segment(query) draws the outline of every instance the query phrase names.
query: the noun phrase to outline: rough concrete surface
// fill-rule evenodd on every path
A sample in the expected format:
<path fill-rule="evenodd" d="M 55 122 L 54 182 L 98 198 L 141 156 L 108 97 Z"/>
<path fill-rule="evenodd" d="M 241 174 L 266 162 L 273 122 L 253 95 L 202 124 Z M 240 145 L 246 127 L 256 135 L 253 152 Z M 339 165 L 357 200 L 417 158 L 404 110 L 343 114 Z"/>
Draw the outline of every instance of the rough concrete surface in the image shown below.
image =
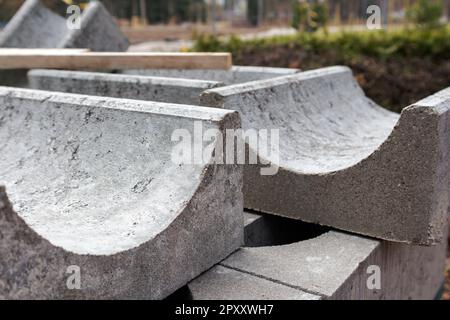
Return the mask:
<path fill-rule="evenodd" d="M 189 290 L 193 300 L 319 300 L 320 296 L 307 293 L 279 283 L 246 273 L 228 268 L 221 265 L 217 265 L 189 284 Z"/>
<path fill-rule="evenodd" d="M 66 37 L 58 47 L 71 48 L 88 48 L 94 51 L 120 52 L 128 50 L 129 45 L 129 41 L 123 34 L 117 25 L 114 19 L 99 1 L 95 1 L 90 3 L 83 13 L 81 20 L 81 28 L 68 33 Z"/>
<path fill-rule="evenodd" d="M 294 74 L 299 72 L 299 69 L 283 68 L 257 67 L 244 66 L 233 66 L 231 70 L 188 70 L 158 69 L 125 70 L 120 73 L 135 75 L 152 76 L 179 78 L 193 79 L 215 81 L 223 83 L 228 85 L 272 78 Z"/>
<path fill-rule="evenodd" d="M 28 74 L 29 84 L 32 89 L 46 90 L 102 96 L 161 102 L 200 105 L 199 95 L 204 91 L 222 85 L 218 82 L 210 81 L 156 77 L 125 75 L 102 73 L 50 70 L 31 70 Z"/>
<path fill-rule="evenodd" d="M 248 143 L 251 154 L 257 152 L 261 165 L 245 165 L 244 182 L 244 202 L 246 208 L 320 224 L 392 241 L 429 245 L 444 240 L 442 231 L 447 219 L 448 193 L 448 167 L 450 89 L 404 109 L 401 115 L 392 113 L 378 106 L 366 97 L 354 79 L 350 70 L 345 67 L 332 67 L 277 78 L 207 90 L 201 98 L 203 105 L 240 111 L 244 129 L 280 129 L 279 153 L 260 154 L 253 140 Z M 279 170 L 275 175 L 260 175 L 265 162 Z M 261 139 L 257 142 L 263 145 L 269 143 Z"/>
<path fill-rule="evenodd" d="M 41 4 L 39 0 L 27 0 L 6 26 L 0 33 L 0 47 L 21 48 L 51 48 L 55 47 L 63 40 L 66 35 L 64 31 L 66 28 L 66 20 L 62 17 L 54 13 Z"/>
<path fill-rule="evenodd" d="M 103 299 L 112 298 L 135 299 L 155 299 L 164 298 L 227 256 L 242 244 L 243 237 L 242 200 L 242 167 L 231 165 L 216 165 L 207 161 L 205 165 L 178 165 L 171 161 L 172 142 L 171 135 L 174 129 L 183 128 L 192 132 L 195 121 L 201 121 L 205 128 L 215 128 L 221 131 L 240 126 L 238 113 L 223 110 L 157 103 L 0 87 L 0 143 L 2 147 L 0 161 L 0 184 L 7 188 L 0 187 L 0 299 L 37 299 L 72 298 Z M 74 265 L 81 267 L 81 290 L 69 290 L 65 284 L 68 279 L 67 268 Z"/>
<path fill-rule="evenodd" d="M 96 1 L 89 4 L 82 14 L 81 19 L 81 28 L 77 30 L 68 28 L 65 18 L 58 15 L 47 8 L 38 0 L 27 0 L 0 34 L 0 47 L 21 48 L 86 48 L 96 51 L 126 51 L 129 45 L 128 41 L 122 33 L 110 15 L 101 3 Z"/>
<path fill-rule="evenodd" d="M 296 299 L 292 292 L 286 289 L 298 290 L 298 299 L 402 299 L 434 299 L 442 285 L 446 255 L 446 242 L 436 246 L 424 247 L 374 240 L 333 231 L 329 231 L 314 238 L 285 245 L 248 248 L 242 248 L 221 263 L 191 282 L 188 286 L 193 299 L 245 299 L 256 300 L 261 298 L 278 299 Z M 379 266 L 381 279 L 380 289 L 371 290 L 367 286 L 367 281 L 373 273 L 368 266 Z M 245 214 L 246 219 L 258 220 L 267 218 L 262 216 L 256 219 Z"/>

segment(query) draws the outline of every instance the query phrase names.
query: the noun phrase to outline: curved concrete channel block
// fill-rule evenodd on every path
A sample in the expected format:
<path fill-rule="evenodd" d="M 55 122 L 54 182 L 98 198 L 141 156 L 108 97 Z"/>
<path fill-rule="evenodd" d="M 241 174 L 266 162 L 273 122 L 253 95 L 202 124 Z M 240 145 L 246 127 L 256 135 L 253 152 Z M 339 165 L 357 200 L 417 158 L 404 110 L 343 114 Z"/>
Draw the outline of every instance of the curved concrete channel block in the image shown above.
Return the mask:
<path fill-rule="evenodd" d="M 28 72 L 28 81 L 31 88 L 42 90 L 46 90 L 102 96 L 162 102 L 186 104 L 200 105 L 200 94 L 205 90 L 221 86 L 220 82 L 187 79 L 156 77 L 87 72 L 55 70 L 41 70 L 35 69 Z"/>
<path fill-rule="evenodd" d="M 191 79 L 215 81 L 223 83 L 227 85 L 242 83 L 259 80 L 269 79 L 282 76 L 291 75 L 299 72 L 301 70 L 290 68 L 278 68 L 264 67 L 242 66 L 233 66 L 231 70 L 183 70 L 161 69 L 122 70 L 121 73 L 125 74 L 158 77 L 182 78 Z"/>
<path fill-rule="evenodd" d="M 217 165 L 207 160 L 204 165 L 176 165 L 171 160 L 173 130 L 181 128 L 191 132 L 199 120 L 205 128 L 215 128 L 219 132 L 240 127 L 239 115 L 233 111 L 178 105 L 0 87 L 0 143 L 2 147 L 0 162 L 0 184 L 8 188 L 0 187 L 0 299 L 24 299 L 73 298 L 100 299 L 113 298 L 136 299 L 162 299 L 226 257 L 243 244 L 242 197 L 242 166 Z M 67 283 L 71 274 L 66 273 L 70 266 L 78 266 L 81 272 L 81 290 L 69 290 Z"/>
<path fill-rule="evenodd" d="M 352 75 L 351 70 L 345 67 L 331 67 L 288 76 L 207 90 L 201 97 L 203 105 L 240 111 L 244 131 L 250 129 L 279 129 L 279 152 L 259 153 L 257 142 L 270 144 L 266 141 L 246 140 L 250 154 L 257 154 L 260 165 L 246 165 L 244 173 L 244 203 L 246 208 L 328 226 L 392 241 L 426 245 L 437 243 L 444 239 L 442 231 L 447 219 L 448 193 L 448 151 L 450 135 L 449 129 L 450 89 L 404 109 L 401 115 L 392 113 L 378 106 L 366 97 Z M 275 175 L 262 175 L 261 169 L 270 166 Z"/>
<path fill-rule="evenodd" d="M 38 0 L 27 0 L 0 34 L 0 47 L 19 48 L 86 48 L 95 51 L 127 51 L 129 43 L 116 24 L 112 17 L 100 2 L 96 1 L 90 3 L 82 13 L 80 29 L 69 29 L 67 25 L 66 19 L 53 12 L 47 8 Z"/>
<path fill-rule="evenodd" d="M 438 294 L 443 282 L 446 257 L 446 243 L 444 242 L 436 246 L 424 247 L 369 239 L 335 231 L 330 231 L 311 239 L 279 246 L 242 248 L 221 263 L 188 284 L 190 297 L 195 300 L 227 300 L 292 299 L 307 300 L 330 299 L 367 299 L 371 300 L 388 299 L 404 300 L 415 299 L 434 299 Z M 267 217 L 253 215 L 249 218 L 252 222 L 245 228 L 262 228 L 261 220 L 267 219 Z M 379 272 L 380 280 L 374 280 L 375 272 Z M 271 234 L 266 230 L 259 230 L 260 234 Z"/>

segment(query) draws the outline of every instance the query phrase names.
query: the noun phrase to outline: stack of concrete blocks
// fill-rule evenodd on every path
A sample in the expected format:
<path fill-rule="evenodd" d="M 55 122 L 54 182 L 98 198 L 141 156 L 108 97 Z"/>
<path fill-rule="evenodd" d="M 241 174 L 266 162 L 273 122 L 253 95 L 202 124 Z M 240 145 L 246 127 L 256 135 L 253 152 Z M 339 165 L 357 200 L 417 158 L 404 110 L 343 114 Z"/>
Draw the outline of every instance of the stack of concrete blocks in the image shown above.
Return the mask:
<path fill-rule="evenodd" d="M 162 83 L 162 79 L 147 76 L 186 78 L 191 77 L 219 81 L 201 95 L 201 102 L 206 106 L 237 110 L 241 114 L 243 129 L 281 128 L 279 172 L 272 176 L 259 175 L 262 165 L 246 165 L 244 171 L 244 189 L 245 207 L 262 212 L 329 226 L 390 241 L 375 240 L 331 230 L 307 239 L 293 237 L 288 244 L 278 242 L 267 216 L 244 214 L 250 221 L 246 227 L 246 246 L 188 285 L 193 299 L 433 299 L 442 284 L 446 253 L 448 181 L 448 128 L 450 101 L 450 90 L 446 90 L 405 109 L 400 116 L 384 110 L 366 98 L 347 68 L 335 67 L 303 73 L 294 70 L 236 67 L 229 72 L 166 70 L 125 71 L 129 76 L 75 72 L 36 70 L 30 73 L 30 81 L 35 88 L 93 94 L 88 87 L 101 88 L 97 94 L 117 96 L 129 90 L 132 82 L 133 98 L 142 100 L 166 98 L 163 90 L 158 94 L 147 89 L 149 83 Z M 382 273 L 381 289 L 369 289 L 367 269 L 378 265 Z M 264 79 L 245 83 L 254 79 L 260 75 Z M 247 149 L 257 151 L 254 146 L 249 145 Z M 219 87 L 221 82 L 232 85 Z M 265 245 L 258 248 L 249 248 L 256 245 Z"/>
<path fill-rule="evenodd" d="M 399 115 L 388 112 L 366 98 L 347 68 L 337 67 L 301 73 L 294 69 L 247 67 L 234 67 L 230 70 L 124 70 L 117 74 L 35 70 L 29 72 L 30 84 L 35 90 L 0 87 L 0 141 L 2 149 L 0 192 L 0 298 L 118 298 L 159 299 L 167 297 L 181 288 L 193 299 L 433 299 L 442 283 L 446 252 L 448 192 L 448 167 L 450 90 L 446 90 L 407 108 Z M 36 0 L 28 0 L 0 36 L 0 47 L 45 48 L 89 48 L 96 51 L 124 51 L 128 43 L 99 2 L 90 4 L 83 16 L 81 30 L 69 30 L 64 19 L 45 8 Z M 170 158 L 173 130 L 182 128 L 193 134 L 196 121 L 223 134 L 228 129 L 281 129 L 279 153 L 263 154 L 250 139 L 246 149 L 259 160 L 259 165 L 218 165 L 210 161 L 202 165 L 174 165 Z M 68 288 L 66 271 L 75 266 L 81 270 L 81 291 Z M 381 271 L 381 287 L 367 285 L 374 266 Z M 261 169 L 276 168 L 275 175 L 261 175 Z"/>
<path fill-rule="evenodd" d="M 90 2 L 82 14 L 80 19 L 81 23 L 79 29 L 73 28 L 69 28 L 68 23 L 65 17 L 60 16 L 47 8 L 38 0 L 26 0 L 14 17 L 0 33 L 0 48 L 82 48 L 89 49 L 93 51 L 102 51 L 117 52 L 126 51 L 129 46 L 129 41 L 122 33 L 112 17 L 99 1 Z M 0 83 L 4 85 L 15 85 L 26 86 L 26 71 L 22 70 L 12 70 L 8 71 L 2 71 Z"/>

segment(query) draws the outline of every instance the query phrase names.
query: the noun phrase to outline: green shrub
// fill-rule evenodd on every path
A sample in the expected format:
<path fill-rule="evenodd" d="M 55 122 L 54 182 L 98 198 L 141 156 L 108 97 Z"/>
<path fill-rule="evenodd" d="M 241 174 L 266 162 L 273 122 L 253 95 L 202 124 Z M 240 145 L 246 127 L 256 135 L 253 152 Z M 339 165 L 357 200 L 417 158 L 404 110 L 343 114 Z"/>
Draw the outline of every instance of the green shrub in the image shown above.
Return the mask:
<path fill-rule="evenodd" d="M 444 11 L 444 6 L 442 0 L 419 0 L 418 2 L 410 7 L 407 12 L 407 16 L 408 20 L 414 24 L 419 27 L 428 28 L 433 28 L 437 27 L 441 25 L 440 19 L 442 18 Z"/>
<path fill-rule="evenodd" d="M 318 0 L 317 0 L 313 3 L 312 8 L 312 12 L 314 13 L 312 17 L 312 22 L 315 29 L 315 30 L 319 30 L 321 28 L 326 28 L 328 21 L 328 7 L 326 3 Z"/>
<path fill-rule="evenodd" d="M 346 59 L 362 56 L 376 57 L 386 59 L 392 57 L 425 57 L 435 59 L 450 59 L 450 28 L 443 28 L 423 29 L 419 28 L 388 31 L 383 30 L 377 31 L 364 31 L 342 32 L 327 34 L 322 32 L 310 33 L 299 33 L 293 36 L 281 36 L 269 38 L 245 41 L 233 36 L 226 42 L 210 36 L 198 36 L 193 51 L 207 51 L 211 52 L 224 51 L 231 52 L 235 56 L 240 56 L 246 52 L 265 51 L 269 54 L 270 47 L 283 46 L 316 54 L 331 54 Z"/>
<path fill-rule="evenodd" d="M 301 31 L 314 32 L 322 28 L 326 28 L 328 20 L 328 8 L 324 1 L 315 0 L 314 2 L 310 3 L 305 0 L 301 1 L 297 0 L 294 0 L 292 4 L 293 15 L 292 26 L 294 28 Z"/>

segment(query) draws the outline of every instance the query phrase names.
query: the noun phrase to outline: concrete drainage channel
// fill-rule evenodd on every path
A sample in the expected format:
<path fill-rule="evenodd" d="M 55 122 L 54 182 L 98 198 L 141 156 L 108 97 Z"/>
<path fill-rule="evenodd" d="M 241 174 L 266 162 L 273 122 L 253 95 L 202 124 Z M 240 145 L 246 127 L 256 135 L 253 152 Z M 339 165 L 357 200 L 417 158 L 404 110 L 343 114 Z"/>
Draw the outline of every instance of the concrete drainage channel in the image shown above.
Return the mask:
<path fill-rule="evenodd" d="M 332 67 L 306 72 L 298 70 L 256 67 L 233 67 L 230 71 L 210 70 L 123 70 L 112 73 L 53 70 L 30 70 L 26 88 L 0 87 L 0 140 L 3 156 L 0 161 L 0 257 L 0 298 L 181 299 L 291 299 L 310 300 L 333 299 L 434 299 L 442 284 L 446 253 L 449 168 L 450 88 L 406 108 L 401 115 L 391 113 L 376 105 L 366 97 L 346 67 Z M 173 148 L 172 133 L 181 127 L 194 136 L 196 123 L 225 135 L 227 130 L 279 130 L 279 151 L 271 154 L 261 151 L 257 141 L 246 140 L 246 150 L 259 160 L 256 164 L 216 164 L 211 151 L 203 164 L 174 164 L 171 158 Z M 8 31 L 8 41 L 19 41 L 25 27 L 23 17 L 37 9 L 39 2 L 28 0 Z M 84 270 L 80 290 L 68 290 L 65 269 L 74 265 Z M 95 21 L 110 29 L 110 17 L 101 8 L 103 18 Z M 98 50 L 95 32 L 90 34 L 90 41 L 82 46 Z M 373 270 L 381 272 L 380 284 L 368 283 Z M 49 33 L 43 44 L 51 40 L 54 47 L 65 47 Z M 117 34 L 109 36 L 123 49 L 123 36 Z M 261 175 L 266 168 L 277 169 L 274 174 Z M 212 148 L 218 144 L 217 134 Z"/>

